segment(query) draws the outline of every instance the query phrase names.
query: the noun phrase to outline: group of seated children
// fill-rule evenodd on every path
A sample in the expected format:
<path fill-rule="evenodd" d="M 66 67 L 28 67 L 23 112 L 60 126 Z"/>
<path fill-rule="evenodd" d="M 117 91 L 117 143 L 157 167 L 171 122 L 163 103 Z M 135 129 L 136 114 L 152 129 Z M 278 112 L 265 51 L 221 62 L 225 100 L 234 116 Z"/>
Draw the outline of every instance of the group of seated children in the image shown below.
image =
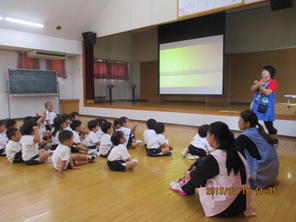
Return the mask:
<path fill-rule="evenodd" d="M 168 140 L 166 140 L 164 135 L 162 134 L 165 132 L 165 128 L 164 124 L 156 121 L 157 120 L 152 119 L 148 119 L 146 122 L 147 129 L 144 131 L 143 135 L 145 147 L 147 150 L 147 155 L 150 156 L 154 157 L 165 156 L 170 156 L 173 154 L 170 152 L 173 148 L 169 145 L 168 144 Z"/>

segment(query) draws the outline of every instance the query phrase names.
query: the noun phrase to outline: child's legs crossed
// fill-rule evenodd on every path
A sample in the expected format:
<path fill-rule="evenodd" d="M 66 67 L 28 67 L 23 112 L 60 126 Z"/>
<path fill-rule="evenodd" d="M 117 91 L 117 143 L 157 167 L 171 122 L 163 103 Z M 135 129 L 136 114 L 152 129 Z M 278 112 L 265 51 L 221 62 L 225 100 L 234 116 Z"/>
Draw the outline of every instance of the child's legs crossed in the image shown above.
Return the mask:
<path fill-rule="evenodd" d="M 89 161 L 88 155 L 82 154 L 71 154 L 71 157 L 74 162 L 75 160 L 75 164 L 78 166 L 79 165 L 87 164 Z"/>

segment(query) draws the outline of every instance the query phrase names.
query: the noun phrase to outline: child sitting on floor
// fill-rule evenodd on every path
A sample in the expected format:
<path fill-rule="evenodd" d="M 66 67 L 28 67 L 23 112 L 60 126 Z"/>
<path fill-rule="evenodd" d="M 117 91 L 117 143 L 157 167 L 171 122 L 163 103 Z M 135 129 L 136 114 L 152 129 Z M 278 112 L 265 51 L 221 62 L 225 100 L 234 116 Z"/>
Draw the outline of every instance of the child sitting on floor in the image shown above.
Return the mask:
<path fill-rule="evenodd" d="M 62 116 L 64 117 L 66 124 L 66 126 L 64 130 L 67 130 L 72 131 L 71 127 L 70 126 L 71 122 L 72 124 L 71 115 L 70 114 L 66 114 Z"/>
<path fill-rule="evenodd" d="M 163 123 L 156 123 L 154 130 L 155 130 L 156 134 L 153 138 L 148 141 L 147 148 L 147 153 L 148 155 L 153 157 L 162 156 L 170 156 L 173 154 L 170 152 L 173 148 L 166 143 L 166 140 L 163 134 L 165 130 L 165 127 Z"/>
<path fill-rule="evenodd" d="M 51 102 L 47 102 L 45 103 L 46 113 L 46 119 L 45 117 L 46 124 L 46 128 L 47 130 L 51 130 L 54 123 L 54 120 L 57 116 L 55 112 L 53 111 L 54 109 L 53 104 Z"/>
<path fill-rule="evenodd" d="M 104 133 L 102 132 L 101 128 L 106 121 L 107 123 L 107 120 L 102 118 L 97 118 L 94 120 L 98 123 L 99 129 L 96 133 L 100 141 L 101 140 L 101 136 L 102 137 Z"/>
<path fill-rule="evenodd" d="M 189 153 L 188 157 L 186 158 L 191 159 L 198 159 L 199 157 L 203 157 L 209 154 L 212 150 L 212 148 L 209 144 L 206 137 L 209 127 L 210 126 L 206 124 L 201 126 L 200 126 L 198 130 L 198 134 L 195 135 L 191 143 L 188 147 L 189 148 L 184 149 L 182 153 L 183 157 L 184 157 Z"/>
<path fill-rule="evenodd" d="M 5 122 L 4 120 L 0 120 L 0 156 L 4 156 L 6 155 L 5 152 L 5 148 L 8 141 L 8 139 L 5 132 Z"/>
<path fill-rule="evenodd" d="M 24 123 L 24 124 L 21 128 L 21 132 L 23 136 L 21 137 L 20 142 L 22 146 L 22 158 L 26 165 L 36 165 L 42 163 L 46 161 L 50 155 L 50 154 L 43 149 L 39 149 L 39 144 L 40 140 L 37 123 L 34 121 L 28 121 Z"/>
<path fill-rule="evenodd" d="M 130 160 L 130 155 L 125 145 L 125 139 L 124 135 L 122 131 L 117 131 L 112 135 L 111 140 L 114 146 L 111 150 L 108 156 L 108 159 L 107 164 L 110 169 L 114 171 L 123 171 L 134 168 L 137 164 L 139 160 L 137 158 L 131 159 Z"/>
<path fill-rule="evenodd" d="M 133 149 L 136 148 L 136 147 L 135 132 L 137 125 L 136 125 L 131 128 L 129 128 L 129 119 L 126 117 L 122 117 L 118 120 L 120 127 L 115 131 L 122 131 L 126 140 L 125 142 L 125 146 L 129 149 L 129 148 Z"/>
<path fill-rule="evenodd" d="M 98 135 L 97 136 L 97 131 L 99 131 L 99 127 L 98 122 L 94 120 L 90 120 L 88 123 L 88 129 L 90 130 L 87 136 L 84 141 L 84 142 L 88 149 L 95 149 L 99 148 L 100 143 L 100 139 Z"/>
<path fill-rule="evenodd" d="M 81 141 L 79 133 L 81 132 L 82 128 L 82 124 L 80 120 L 73 120 L 70 126 L 73 132 L 73 143 L 74 141 L 72 148 L 71 146 L 71 151 L 73 152 L 77 152 L 81 151 L 82 152 L 88 152 L 88 150 L 87 148 Z"/>
<path fill-rule="evenodd" d="M 20 143 L 19 142 L 21 138 L 21 135 L 18 129 L 16 128 L 9 128 L 6 132 L 7 137 L 9 140 L 9 141 L 6 146 L 6 156 L 8 160 L 12 163 L 18 163 L 23 162 L 22 157 L 22 147 Z"/>
<path fill-rule="evenodd" d="M 17 128 L 17 124 L 15 120 L 13 119 L 7 119 L 5 122 L 6 129 L 8 130 L 10 128 Z"/>
<path fill-rule="evenodd" d="M 59 143 L 59 133 L 63 130 L 65 129 L 66 125 L 65 119 L 61 116 L 54 118 L 54 123 L 52 132 L 52 136 L 51 149 L 54 150 L 55 150 Z"/>
<path fill-rule="evenodd" d="M 76 167 L 83 164 L 86 164 L 94 161 L 96 157 L 95 155 L 77 154 L 71 154 L 71 150 L 70 148 L 73 144 L 73 132 L 68 130 L 64 130 L 59 133 L 59 144 L 52 156 L 52 160 L 53 166 L 56 170 L 58 170 L 57 176 L 61 178 L 65 178 L 64 171 L 64 170 L 69 169 L 77 170 L 80 168 Z"/>
<path fill-rule="evenodd" d="M 144 130 L 143 136 L 144 140 L 144 145 L 146 149 L 147 147 L 148 141 L 149 141 L 154 137 L 156 136 L 156 133 L 154 129 L 157 122 L 155 121 L 157 120 L 152 119 L 148 119 L 146 122 L 147 129 Z"/>
<path fill-rule="evenodd" d="M 113 145 L 111 141 L 111 138 L 113 131 L 112 123 L 108 122 L 105 122 L 101 128 L 104 133 L 102 137 L 101 138 L 99 150 L 99 155 L 103 157 L 107 157 Z"/>

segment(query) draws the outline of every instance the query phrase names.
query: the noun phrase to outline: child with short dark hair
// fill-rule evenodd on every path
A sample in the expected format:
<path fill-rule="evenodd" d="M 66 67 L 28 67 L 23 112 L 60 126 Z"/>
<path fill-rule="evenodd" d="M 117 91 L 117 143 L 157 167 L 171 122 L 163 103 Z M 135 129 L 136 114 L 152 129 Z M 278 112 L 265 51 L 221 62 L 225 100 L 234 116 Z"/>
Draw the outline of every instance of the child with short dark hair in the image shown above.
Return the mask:
<path fill-rule="evenodd" d="M 6 146 L 6 156 L 8 160 L 12 163 L 18 163 L 23 162 L 22 157 L 22 147 L 20 143 L 19 142 L 21 138 L 21 135 L 18 129 L 16 128 L 9 128 L 6 132 L 7 137 L 9 140 L 9 141 Z"/>
<path fill-rule="evenodd" d="M 66 126 L 64 130 L 67 130 L 72 131 L 71 127 L 70 126 L 71 122 L 72 124 L 72 118 L 70 114 L 64 114 L 63 116 L 65 120 L 66 124 Z"/>
<path fill-rule="evenodd" d="M 17 128 L 17 122 L 13 119 L 7 119 L 5 122 L 6 129 L 8 130 L 10 128 Z"/>
<path fill-rule="evenodd" d="M 167 140 L 166 140 L 164 135 L 163 134 L 165 131 L 165 127 L 163 123 L 156 123 L 154 129 L 156 133 L 156 136 L 155 136 L 148 141 L 147 148 L 147 152 L 148 156 L 156 157 L 159 156 L 170 156 L 173 154 L 170 152 L 173 148 L 167 144 Z"/>
<path fill-rule="evenodd" d="M 157 123 L 155 119 L 148 119 L 146 122 L 147 129 L 144 130 L 143 136 L 144 140 L 144 144 L 145 148 L 147 148 L 147 144 L 149 140 L 150 140 L 157 135 L 156 134 L 156 133 L 154 129 L 156 124 Z"/>
<path fill-rule="evenodd" d="M 66 128 L 66 123 L 65 119 L 61 116 L 59 116 L 55 118 L 54 121 L 52 132 L 52 141 L 51 145 L 52 145 L 51 149 L 54 150 L 55 150 L 59 143 L 59 133 Z"/>
<path fill-rule="evenodd" d="M 121 131 L 117 131 L 112 135 L 111 140 L 113 144 L 114 145 L 109 154 L 107 158 L 108 158 L 107 164 L 110 169 L 114 171 L 123 171 L 134 168 L 137 164 L 139 160 L 137 158 L 131 159 L 130 155 L 125 145 L 125 140 L 124 133 Z"/>
<path fill-rule="evenodd" d="M 136 125 L 131 128 L 129 128 L 129 119 L 126 117 L 120 117 L 118 121 L 118 122 L 120 126 L 116 131 L 123 131 L 126 142 L 125 140 L 125 145 L 128 149 L 131 148 L 133 149 L 136 148 L 137 142 L 136 144 L 135 136 L 135 132 L 137 125 Z"/>
<path fill-rule="evenodd" d="M 53 111 L 54 109 L 53 104 L 49 101 L 48 100 L 45 104 L 46 112 L 46 116 L 45 120 L 46 122 L 46 126 L 47 130 L 51 130 L 52 128 L 53 123 L 54 125 L 54 120 L 57 116 L 55 112 Z"/>
<path fill-rule="evenodd" d="M 206 137 L 207 137 L 207 133 L 209 129 L 209 125 L 205 124 L 201 126 L 200 126 L 198 130 L 198 134 L 195 135 L 191 143 L 187 148 L 183 150 L 182 155 L 185 157 L 188 153 L 191 155 L 188 155 L 188 159 L 197 159 L 200 157 L 204 157 L 209 154 L 208 153 L 212 151 L 212 147 L 209 144 Z"/>
<path fill-rule="evenodd" d="M 115 119 L 113 123 L 113 130 L 114 132 L 118 129 L 120 128 L 119 119 Z"/>
<path fill-rule="evenodd" d="M 71 116 L 71 121 L 78 120 L 80 120 L 80 116 L 78 112 L 73 112 L 69 115 Z"/>
<path fill-rule="evenodd" d="M 54 168 L 58 171 L 57 176 L 61 178 L 65 178 L 64 171 L 64 170 L 69 169 L 78 170 L 78 165 L 86 164 L 94 161 L 96 157 L 95 155 L 77 154 L 71 154 L 71 150 L 70 148 L 73 144 L 73 132 L 68 130 L 64 130 L 59 133 L 59 144 L 52 156 L 52 160 Z"/>
<path fill-rule="evenodd" d="M 4 156 L 6 155 L 5 152 L 5 148 L 8 141 L 8 139 L 5 132 L 5 122 L 4 120 L 0 120 L 0 156 Z"/>
<path fill-rule="evenodd" d="M 83 144 L 82 145 L 79 133 L 81 132 L 82 128 L 82 122 L 79 120 L 73 120 L 70 126 L 73 132 L 73 143 L 74 141 L 72 148 L 71 146 L 71 151 L 73 152 L 77 152 L 81 151 L 84 152 L 88 152 L 88 151 L 87 147 Z"/>
<path fill-rule="evenodd" d="M 106 121 L 107 123 L 107 120 L 102 118 L 96 118 L 95 120 L 98 124 L 99 125 L 99 129 L 96 133 L 100 141 L 101 140 L 101 136 L 102 137 L 104 133 L 102 132 L 101 128 Z"/>
<path fill-rule="evenodd" d="M 104 134 L 103 135 L 101 138 L 99 150 L 99 155 L 103 157 L 107 157 L 113 145 L 111 139 L 111 138 L 113 131 L 112 123 L 108 122 L 105 122 L 102 126 L 101 128 Z"/>
<path fill-rule="evenodd" d="M 50 155 L 50 154 L 43 149 L 39 149 L 39 144 L 38 144 L 40 140 L 39 135 L 37 123 L 34 121 L 28 121 L 24 123 L 24 124 L 21 128 L 21 130 L 20 130 L 23 135 L 20 140 L 20 142 L 22 146 L 22 158 L 27 165 L 34 165 L 42 163 L 46 161 Z"/>
<path fill-rule="evenodd" d="M 90 130 L 87 136 L 84 141 L 84 142 L 88 149 L 95 149 L 99 148 L 100 143 L 100 139 L 97 134 L 98 129 L 99 131 L 99 126 L 97 121 L 95 120 L 90 120 L 88 123 L 88 129 Z"/>

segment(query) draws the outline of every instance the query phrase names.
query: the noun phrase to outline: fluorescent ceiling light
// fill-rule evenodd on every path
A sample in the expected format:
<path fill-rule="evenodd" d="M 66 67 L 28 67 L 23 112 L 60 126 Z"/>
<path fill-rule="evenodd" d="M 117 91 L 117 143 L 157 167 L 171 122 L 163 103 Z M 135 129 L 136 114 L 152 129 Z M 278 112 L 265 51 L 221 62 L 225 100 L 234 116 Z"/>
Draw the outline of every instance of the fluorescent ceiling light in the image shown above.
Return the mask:
<path fill-rule="evenodd" d="M 44 26 L 43 24 L 31 22 L 23 20 L 13 18 L 9 17 L 5 17 L 5 20 L 11 22 L 17 23 L 25 25 L 33 26 L 36 27 L 43 28 Z"/>
<path fill-rule="evenodd" d="M 4 19 L 1 15 L 0 18 L 0 20 L 3 20 Z"/>

